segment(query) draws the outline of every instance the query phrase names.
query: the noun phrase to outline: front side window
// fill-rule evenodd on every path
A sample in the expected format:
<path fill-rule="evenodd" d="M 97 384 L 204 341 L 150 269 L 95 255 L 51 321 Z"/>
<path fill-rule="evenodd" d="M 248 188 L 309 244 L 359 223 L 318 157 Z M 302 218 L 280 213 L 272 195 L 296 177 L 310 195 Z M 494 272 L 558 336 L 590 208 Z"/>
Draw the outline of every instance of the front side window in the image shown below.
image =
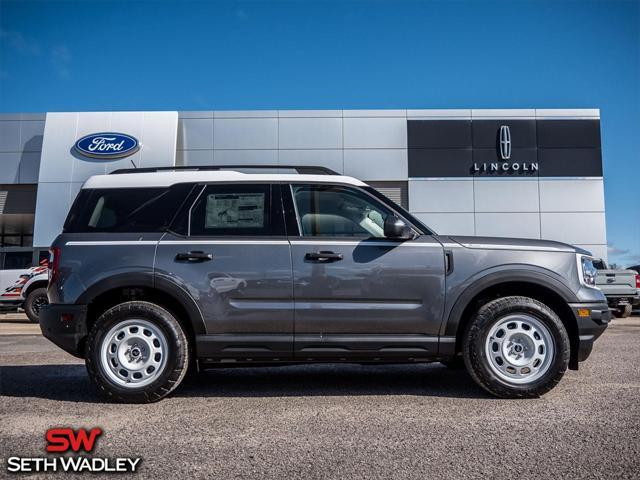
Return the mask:
<path fill-rule="evenodd" d="M 264 184 L 216 184 L 206 186 L 191 209 L 190 214 L 190 235 L 219 236 L 227 236 L 232 235 L 243 236 L 284 235 L 282 220 L 282 207 L 278 208 L 279 198 L 275 199 L 270 185 Z"/>
<path fill-rule="evenodd" d="M 367 238 L 385 238 L 384 231 L 384 223 L 387 217 L 393 215 L 392 211 L 376 199 L 357 189 L 348 187 L 332 185 L 292 185 L 292 192 L 302 234 L 306 236 L 352 237 Z"/>

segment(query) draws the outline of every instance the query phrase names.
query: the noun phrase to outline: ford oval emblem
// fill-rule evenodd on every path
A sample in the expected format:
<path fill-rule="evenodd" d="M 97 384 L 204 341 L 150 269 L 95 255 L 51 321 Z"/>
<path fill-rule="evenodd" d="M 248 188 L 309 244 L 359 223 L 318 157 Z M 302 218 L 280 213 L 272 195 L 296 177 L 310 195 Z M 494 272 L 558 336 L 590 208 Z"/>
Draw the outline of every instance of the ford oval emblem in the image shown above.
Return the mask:
<path fill-rule="evenodd" d="M 80 138 L 75 144 L 75 149 L 81 154 L 88 157 L 107 159 L 112 159 L 125 157 L 131 155 L 139 150 L 139 143 L 137 139 L 129 135 L 113 132 L 106 132 L 102 133 L 94 133 Z"/>

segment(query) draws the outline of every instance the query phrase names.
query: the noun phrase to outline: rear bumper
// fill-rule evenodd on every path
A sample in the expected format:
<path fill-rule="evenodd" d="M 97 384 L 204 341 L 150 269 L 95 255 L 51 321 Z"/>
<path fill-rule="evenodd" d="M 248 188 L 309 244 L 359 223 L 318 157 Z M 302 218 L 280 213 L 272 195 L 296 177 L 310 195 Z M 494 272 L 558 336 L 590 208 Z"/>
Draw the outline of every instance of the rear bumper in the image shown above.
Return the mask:
<path fill-rule="evenodd" d="M 592 350 L 594 342 L 604 331 L 607 327 L 609 322 L 612 318 L 612 314 L 607 303 L 604 302 L 600 303 L 575 303 L 569 304 L 572 310 L 576 319 L 578 328 L 578 344 L 576 362 L 582 362 L 588 358 Z M 577 365 L 572 365 L 572 367 L 577 367 Z"/>
<path fill-rule="evenodd" d="M 634 305 L 640 305 L 640 294 L 632 295 L 607 295 L 605 294 L 607 298 L 608 303 L 611 307 L 621 305 L 627 304 Z"/>
<path fill-rule="evenodd" d="M 87 334 L 86 321 L 87 305 L 50 304 L 41 308 L 39 318 L 40 326 L 44 337 L 45 337 L 64 350 L 76 357 L 83 358 L 83 341 Z"/>

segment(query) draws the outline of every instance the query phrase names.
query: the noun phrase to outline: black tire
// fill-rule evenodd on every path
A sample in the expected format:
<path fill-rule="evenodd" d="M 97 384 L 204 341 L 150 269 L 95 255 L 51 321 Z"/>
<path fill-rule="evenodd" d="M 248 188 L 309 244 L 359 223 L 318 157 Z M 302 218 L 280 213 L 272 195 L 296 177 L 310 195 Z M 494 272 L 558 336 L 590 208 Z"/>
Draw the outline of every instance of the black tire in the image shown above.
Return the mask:
<path fill-rule="evenodd" d="M 620 306 L 613 310 L 613 313 L 616 318 L 626 318 L 630 316 L 632 312 L 632 306 L 630 305 L 623 305 L 625 306 Z"/>
<path fill-rule="evenodd" d="M 170 312 L 155 304 L 141 301 L 131 301 L 114 306 L 101 315 L 90 330 L 86 345 L 86 366 L 90 379 L 95 386 L 101 396 L 109 400 L 124 403 L 150 403 L 160 400 L 170 394 L 181 382 L 187 373 L 190 355 L 190 350 L 188 340 L 180 324 Z M 164 335 L 167 344 L 166 363 L 163 369 L 158 371 L 153 382 L 141 387 L 125 387 L 115 382 L 106 371 L 100 359 L 101 346 L 110 330 L 118 324 L 133 319 L 141 319 L 150 323 Z"/>
<path fill-rule="evenodd" d="M 48 304 L 47 289 L 43 287 L 40 288 L 36 288 L 29 293 L 27 297 L 24 305 L 24 309 L 27 316 L 32 323 L 39 323 L 39 311 L 41 307 Z"/>
<path fill-rule="evenodd" d="M 465 331 L 463 339 L 463 355 L 467 369 L 477 384 L 493 395 L 502 398 L 535 398 L 548 392 L 560 382 L 567 368 L 570 355 L 570 342 L 565 328 L 557 314 L 543 303 L 528 297 L 513 296 L 496 299 L 485 304 L 475 313 Z M 549 361 L 548 368 L 544 374 L 528 383 L 519 384 L 511 382 L 500 377 L 492 369 L 485 348 L 485 343 L 492 327 L 508 315 L 518 313 L 528 315 L 543 324 L 548 330 L 554 344 L 553 355 Z"/>

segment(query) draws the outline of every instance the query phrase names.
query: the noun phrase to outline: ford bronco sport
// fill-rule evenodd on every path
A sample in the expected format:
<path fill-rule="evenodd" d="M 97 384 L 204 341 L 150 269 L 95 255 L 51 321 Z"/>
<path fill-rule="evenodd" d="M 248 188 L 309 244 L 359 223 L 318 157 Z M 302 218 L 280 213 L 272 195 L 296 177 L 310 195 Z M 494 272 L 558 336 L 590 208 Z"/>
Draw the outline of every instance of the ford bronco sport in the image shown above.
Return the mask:
<path fill-rule="evenodd" d="M 41 310 L 42 334 L 68 352 L 85 360 L 89 377 L 102 395 L 120 402 L 153 402 L 175 390 L 189 369 L 322 362 L 387 363 L 440 362 L 453 367 L 464 365 L 476 383 L 495 396 L 513 398 L 536 397 L 554 388 L 568 368 L 574 369 L 589 356 L 594 340 L 603 333 L 611 316 L 604 296 L 595 286 L 596 273 L 588 251 L 552 241 L 438 235 L 403 209 L 361 181 L 318 167 L 280 167 L 216 167 L 125 170 L 90 178 L 81 189 L 67 217 L 64 228 L 51 247 L 48 305 Z"/>

